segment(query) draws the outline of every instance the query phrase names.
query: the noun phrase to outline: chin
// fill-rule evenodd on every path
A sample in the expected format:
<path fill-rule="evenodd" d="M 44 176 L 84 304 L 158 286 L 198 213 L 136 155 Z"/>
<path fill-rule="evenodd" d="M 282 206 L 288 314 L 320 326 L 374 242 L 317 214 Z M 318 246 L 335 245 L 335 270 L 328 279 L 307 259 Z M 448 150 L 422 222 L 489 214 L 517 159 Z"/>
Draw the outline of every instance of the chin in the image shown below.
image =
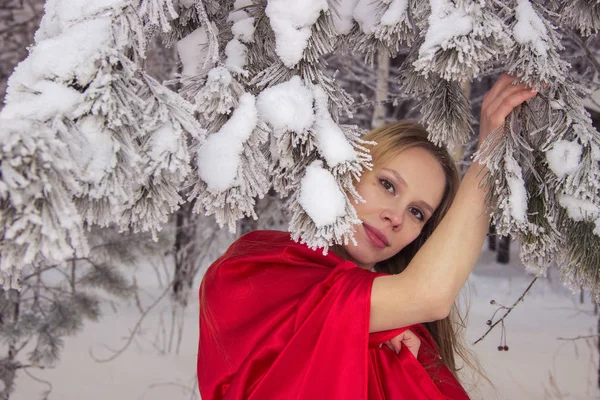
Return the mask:
<path fill-rule="evenodd" d="M 381 260 L 365 248 L 364 243 L 362 246 L 361 243 L 360 238 L 357 238 L 357 245 L 350 243 L 344 247 L 345 251 L 353 262 L 362 267 L 368 266 L 370 268 L 375 264 Z"/>

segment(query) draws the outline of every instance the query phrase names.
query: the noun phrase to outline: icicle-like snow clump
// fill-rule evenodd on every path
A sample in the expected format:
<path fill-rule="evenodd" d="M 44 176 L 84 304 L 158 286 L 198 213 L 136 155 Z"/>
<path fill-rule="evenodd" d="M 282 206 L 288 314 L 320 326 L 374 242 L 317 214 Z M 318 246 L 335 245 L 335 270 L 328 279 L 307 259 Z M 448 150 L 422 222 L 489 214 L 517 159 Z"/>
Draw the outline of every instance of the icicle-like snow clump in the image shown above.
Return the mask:
<path fill-rule="evenodd" d="M 318 228 L 334 224 L 338 218 L 345 216 L 345 196 L 337 184 L 332 174 L 322 166 L 322 161 L 318 160 L 307 166 L 305 175 L 301 181 L 299 203 Z"/>
<path fill-rule="evenodd" d="M 238 106 L 230 118 L 217 133 L 210 135 L 198 151 L 198 170 L 200 178 L 207 184 L 208 188 L 214 191 L 224 191 L 234 186 L 240 162 L 240 157 L 243 150 L 243 144 L 250 136 L 257 124 L 258 120 L 254 97 L 246 92 L 240 99 Z"/>

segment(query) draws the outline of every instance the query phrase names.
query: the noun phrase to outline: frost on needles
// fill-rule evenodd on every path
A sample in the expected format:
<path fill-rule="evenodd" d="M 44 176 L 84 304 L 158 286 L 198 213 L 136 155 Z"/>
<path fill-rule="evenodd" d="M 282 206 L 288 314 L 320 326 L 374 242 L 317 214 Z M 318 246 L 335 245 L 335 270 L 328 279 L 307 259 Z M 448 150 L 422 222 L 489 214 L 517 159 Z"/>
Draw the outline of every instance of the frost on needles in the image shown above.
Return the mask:
<path fill-rule="evenodd" d="M 489 199 L 498 233 L 520 238 L 522 259 L 527 266 L 542 272 L 555 261 L 569 285 L 600 290 L 600 235 L 600 137 L 580 99 L 597 86 L 589 70 L 598 74 L 598 63 L 584 55 L 573 68 L 565 58 L 566 50 L 588 55 L 590 39 L 600 28 L 600 4 L 594 1 L 464 0 L 117 0 L 87 1 L 47 0 L 44 17 L 28 57 L 18 65 L 10 79 L 5 108 L 0 112 L 0 194 L 3 218 L 0 266 L 5 287 L 17 287 L 21 265 L 59 264 L 87 251 L 85 230 L 95 225 L 157 233 L 183 202 L 191 202 L 194 212 L 214 215 L 218 223 L 234 230 L 242 217 L 257 218 L 256 201 L 271 191 L 286 199 L 292 238 L 324 250 L 337 243 L 351 241 L 357 218 L 353 205 L 362 200 L 353 185 L 371 164 L 358 127 L 340 124 L 340 116 L 351 117 L 352 98 L 327 69 L 327 56 L 344 52 L 358 53 L 371 63 L 378 52 L 406 56 L 398 72 L 406 95 L 413 96 L 433 142 L 453 149 L 465 144 L 473 133 L 470 102 L 462 91 L 462 84 L 504 69 L 542 92 L 511 116 L 496 147 L 490 141 L 478 157 L 488 165 L 487 184 L 493 187 Z M 144 58 L 158 34 L 166 44 L 176 46 L 182 64 L 167 85 L 148 76 Z"/>

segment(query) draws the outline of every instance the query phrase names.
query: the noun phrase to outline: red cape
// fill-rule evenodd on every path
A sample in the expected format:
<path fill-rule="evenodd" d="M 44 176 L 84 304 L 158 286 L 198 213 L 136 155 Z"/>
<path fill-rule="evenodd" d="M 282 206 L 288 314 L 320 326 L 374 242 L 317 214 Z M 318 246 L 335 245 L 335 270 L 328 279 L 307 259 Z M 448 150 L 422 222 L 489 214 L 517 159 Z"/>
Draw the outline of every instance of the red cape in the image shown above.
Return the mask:
<path fill-rule="evenodd" d="M 375 400 L 468 399 L 467 394 L 449 371 L 440 361 L 436 345 L 426 329 L 420 324 L 394 330 L 369 334 L 370 294 L 374 278 L 383 275 L 362 269 L 332 253 L 324 256 L 321 250 L 314 251 L 291 240 L 288 232 L 256 231 L 239 238 L 206 272 L 201 290 L 200 337 L 198 356 L 198 382 L 202 400 L 335 399 L 364 399 Z M 385 346 L 378 348 L 380 344 L 410 328 L 422 340 L 417 360 L 404 346 L 398 355 Z"/>

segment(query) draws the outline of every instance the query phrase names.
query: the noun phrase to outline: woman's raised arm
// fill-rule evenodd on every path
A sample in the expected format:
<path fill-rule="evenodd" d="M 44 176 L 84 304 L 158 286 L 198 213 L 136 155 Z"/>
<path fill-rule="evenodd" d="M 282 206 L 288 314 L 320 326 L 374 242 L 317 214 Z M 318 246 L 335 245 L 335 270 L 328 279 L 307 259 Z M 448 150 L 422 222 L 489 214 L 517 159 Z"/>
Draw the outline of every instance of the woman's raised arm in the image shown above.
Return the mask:
<path fill-rule="evenodd" d="M 439 225 L 402 273 L 395 275 L 378 277 L 374 280 L 371 297 L 370 331 L 373 332 L 397 328 L 444 318 L 450 311 L 451 307 L 472 270 L 479 255 L 489 226 L 489 216 L 485 204 L 486 190 L 479 184 L 485 173 L 484 168 L 481 164 L 474 162 L 464 176 L 454 202 Z M 506 118 L 514 108 L 536 95 L 536 92 L 523 85 L 513 85 L 514 78 L 506 74 L 501 76 L 489 92 L 484 96 L 481 114 L 479 144 L 483 142 L 488 135 L 503 124 Z"/>

